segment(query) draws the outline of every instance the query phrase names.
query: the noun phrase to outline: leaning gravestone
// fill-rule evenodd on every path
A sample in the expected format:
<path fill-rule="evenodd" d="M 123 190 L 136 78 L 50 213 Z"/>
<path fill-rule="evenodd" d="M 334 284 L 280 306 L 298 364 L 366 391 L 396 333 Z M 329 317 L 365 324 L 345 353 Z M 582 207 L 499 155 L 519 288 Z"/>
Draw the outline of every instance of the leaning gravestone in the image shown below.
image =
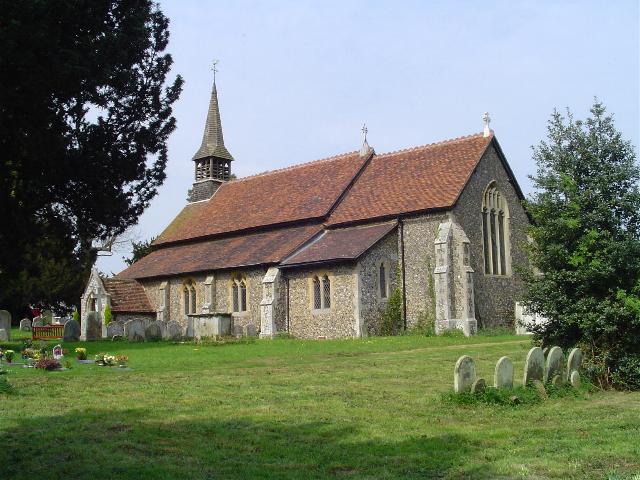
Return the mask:
<path fill-rule="evenodd" d="M 484 378 L 478 378 L 472 383 L 470 391 L 474 394 L 479 393 L 485 390 L 486 388 L 486 382 Z"/>
<path fill-rule="evenodd" d="M 528 353 L 525 362 L 523 381 L 523 385 L 526 386 L 536 380 L 542 381 L 544 377 L 544 357 L 542 349 L 539 347 L 533 347 Z"/>
<path fill-rule="evenodd" d="M 97 312 L 89 312 L 86 316 L 84 321 L 87 322 L 86 329 L 86 336 L 85 340 L 89 341 L 92 340 L 98 340 L 102 338 L 102 325 L 100 320 L 99 320 Z"/>
<path fill-rule="evenodd" d="M 133 319 L 128 321 L 124 325 L 124 336 L 130 341 L 140 341 L 144 340 L 145 332 L 145 322 L 140 319 Z"/>
<path fill-rule="evenodd" d="M 7 335 L 7 340 L 11 339 L 10 338 L 11 326 L 11 315 L 8 311 L 4 310 L 0 310 L 0 329 L 3 329 Z"/>
<path fill-rule="evenodd" d="M 122 322 L 118 321 L 112 321 L 107 325 L 106 334 L 107 338 L 112 338 L 117 335 L 121 337 L 124 333 L 124 325 Z"/>
<path fill-rule="evenodd" d="M 167 323 L 166 334 L 167 338 L 172 340 L 176 340 L 182 338 L 182 327 L 178 322 L 174 321 L 170 321 Z"/>
<path fill-rule="evenodd" d="M 152 321 L 145 329 L 145 339 L 149 341 L 153 341 L 162 339 L 162 331 L 160 326 L 157 321 Z"/>
<path fill-rule="evenodd" d="M 567 369 L 566 373 L 567 377 L 567 381 L 570 381 L 571 379 L 572 372 L 575 371 L 579 372 L 579 369 L 581 365 L 583 356 L 581 350 L 578 348 L 573 348 L 569 354 L 567 362 Z"/>
<path fill-rule="evenodd" d="M 4 329 L 0 328 L 0 341 L 9 341 L 9 337 L 7 331 Z"/>
<path fill-rule="evenodd" d="M 472 385 L 476 379 L 475 365 L 473 359 L 467 355 L 463 355 L 457 361 L 454 368 L 454 389 L 455 393 L 462 393 L 470 391 Z"/>
<path fill-rule="evenodd" d="M 20 321 L 20 325 L 19 327 L 21 331 L 31 331 L 32 327 L 32 323 L 30 319 L 26 318 L 25 318 Z"/>
<path fill-rule="evenodd" d="M 44 323 L 42 317 L 38 316 L 39 317 L 34 317 L 32 324 L 32 327 L 40 327 L 44 326 Z"/>
<path fill-rule="evenodd" d="M 74 342 L 79 340 L 81 333 L 80 325 L 78 321 L 72 319 L 65 323 L 63 331 L 63 340 L 66 342 Z"/>
<path fill-rule="evenodd" d="M 564 358 L 563 353 L 561 348 L 557 346 L 553 346 L 549 351 L 547 356 L 545 368 L 544 373 L 544 383 L 551 382 L 555 376 L 560 376 L 562 379 Z"/>
<path fill-rule="evenodd" d="M 513 364 L 509 358 L 503 355 L 498 361 L 495 368 L 494 375 L 494 388 L 500 388 L 513 389 L 513 379 L 514 371 Z"/>

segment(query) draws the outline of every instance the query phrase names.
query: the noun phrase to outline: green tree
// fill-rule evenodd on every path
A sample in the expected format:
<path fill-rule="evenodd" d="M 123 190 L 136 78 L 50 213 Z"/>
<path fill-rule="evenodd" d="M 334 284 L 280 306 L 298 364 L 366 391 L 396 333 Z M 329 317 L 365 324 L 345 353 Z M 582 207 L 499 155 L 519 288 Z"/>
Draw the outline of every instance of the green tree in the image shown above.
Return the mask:
<path fill-rule="evenodd" d="M 168 43 L 168 20 L 151 0 L 101 0 L 87 1 L 0 0 L 0 220 L 0 305 L 17 312 L 26 303 L 50 305 L 71 305 L 77 302 L 96 255 L 92 244 L 121 233 L 136 222 L 165 179 L 168 135 L 176 128 L 171 106 L 178 98 L 183 84 L 180 77 L 165 83 L 173 60 L 164 51 Z"/>
<path fill-rule="evenodd" d="M 532 178 L 536 191 L 527 204 L 534 223 L 529 232 L 532 239 L 530 250 L 532 265 L 542 274 L 526 273 L 525 278 L 528 287 L 525 302 L 532 311 L 546 316 L 549 322 L 531 329 L 544 345 L 582 346 L 587 356 L 587 366 L 594 379 L 602 386 L 622 388 L 640 388 L 640 192 L 638 184 L 640 173 L 632 146 L 615 128 L 613 118 L 605 113 L 605 107 L 596 100 L 591 110 L 591 116 L 584 121 L 576 120 L 570 112 L 564 117 L 556 111 L 548 123 L 548 139 L 534 148 L 534 158 L 537 164 L 537 174 Z"/>
<path fill-rule="evenodd" d="M 132 257 L 128 258 L 123 257 L 123 259 L 128 266 L 134 263 L 150 253 L 153 250 L 152 245 L 156 237 L 152 237 L 150 240 L 138 242 L 132 240 Z"/>

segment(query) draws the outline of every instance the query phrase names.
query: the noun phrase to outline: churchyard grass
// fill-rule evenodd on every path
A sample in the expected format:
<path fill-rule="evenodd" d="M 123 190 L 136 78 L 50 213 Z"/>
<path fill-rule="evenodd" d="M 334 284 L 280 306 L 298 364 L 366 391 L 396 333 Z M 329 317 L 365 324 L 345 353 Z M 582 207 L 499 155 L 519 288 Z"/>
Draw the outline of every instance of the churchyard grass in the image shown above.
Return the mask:
<path fill-rule="evenodd" d="M 459 355 L 468 354 L 475 360 L 478 374 L 492 383 L 494 363 L 505 354 L 513 360 L 518 385 L 530 339 L 497 334 L 470 338 L 409 336 L 335 341 L 265 340 L 223 345 L 113 342 L 63 343 L 70 353 L 80 345 L 87 347 L 88 359 L 101 352 L 128 355 L 130 370 L 75 363 L 69 371 L 47 372 L 11 367 L 6 377 L 15 386 L 13 394 L 0 394 L 0 477 L 117 479 L 293 478 L 630 478 L 640 470 L 640 393 L 594 391 L 517 406 L 484 404 L 458 405 L 442 400 L 452 388 L 453 367 Z"/>

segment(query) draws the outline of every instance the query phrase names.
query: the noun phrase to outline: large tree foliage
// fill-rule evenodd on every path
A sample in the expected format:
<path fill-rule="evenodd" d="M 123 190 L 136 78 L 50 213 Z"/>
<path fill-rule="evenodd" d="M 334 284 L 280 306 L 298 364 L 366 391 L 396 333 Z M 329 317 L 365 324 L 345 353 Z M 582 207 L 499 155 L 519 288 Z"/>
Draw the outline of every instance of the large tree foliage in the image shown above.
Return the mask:
<path fill-rule="evenodd" d="M 623 139 L 602 104 L 596 101 L 591 110 L 591 116 L 584 121 L 575 120 L 569 111 L 566 117 L 555 111 L 548 124 L 548 138 L 533 149 L 538 168 L 536 175 L 532 177 L 536 191 L 527 206 L 535 224 L 530 228 L 532 264 L 542 273 L 526 275 L 528 291 L 526 301 L 531 310 L 546 317 L 548 322 L 532 330 L 545 345 L 555 344 L 570 348 L 579 343 L 587 353 L 589 370 L 600 385 L 627 388 L 640 388 L 640 191 L 638 183 L 640 176 L 632 145 Z"/>
<path fill-rule="evenodd" d="M 168 40 L 168 20 L 150 0 L 21 0 L 0 0 L 0 240 L 0 306 L 16 309 L 27 302 L 70 305 L 77 301 L 95 256 L 91 242 L 119 234 L 136 222 L 164 180 L 167 157 L 167 138 L 175 127 L 171 106 L 177 100 L 183 81 L 178 76 L 168 86 L 165 82 L 172 63 L 171 55 L 164 53 Z"/>
<path fill-rule="evenodd" d="M 127 265 L 131 265 L 142 258 L 149 254 L 153 249 L 152 245 L 156 237 L 152 237 L 151 239 L 144 241 L 137 242 L 135 241 L 131 241 L 132 251 L 131 257 L 127 258 L 123 257 L 123 259 Z"/>

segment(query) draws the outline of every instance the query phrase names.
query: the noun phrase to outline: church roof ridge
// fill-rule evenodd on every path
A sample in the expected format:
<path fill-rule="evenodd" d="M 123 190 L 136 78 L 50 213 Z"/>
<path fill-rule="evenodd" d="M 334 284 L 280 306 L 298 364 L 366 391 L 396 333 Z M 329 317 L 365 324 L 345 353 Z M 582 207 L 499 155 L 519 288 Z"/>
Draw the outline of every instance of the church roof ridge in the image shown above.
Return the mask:
<path fill-rule="evenodd" d="M 389 152 L 385 152 L 380 154 L 376 154 L 377 157 L 382 157 L 406 153 L 422 150 L 439 146 L 451 144 L 468 140 L 474 138 L 483 136 L 483 132 L 461 136 L 435 142 L 411 147 L 395 150 Z M 493 133 L 490 135 L 493 137 Z"/>
<path fill-rule="evenodd" d="M 231 180 L 227 183 L 236 183 L 256 178 L 273 174 L 281 173 L 303 167 L 314 165 L 339 159 L 357 154 L 357 151 L 353 151 L 344 153 L 302 163 L 291 165 L 276 169 L 257 173 Z"/>

